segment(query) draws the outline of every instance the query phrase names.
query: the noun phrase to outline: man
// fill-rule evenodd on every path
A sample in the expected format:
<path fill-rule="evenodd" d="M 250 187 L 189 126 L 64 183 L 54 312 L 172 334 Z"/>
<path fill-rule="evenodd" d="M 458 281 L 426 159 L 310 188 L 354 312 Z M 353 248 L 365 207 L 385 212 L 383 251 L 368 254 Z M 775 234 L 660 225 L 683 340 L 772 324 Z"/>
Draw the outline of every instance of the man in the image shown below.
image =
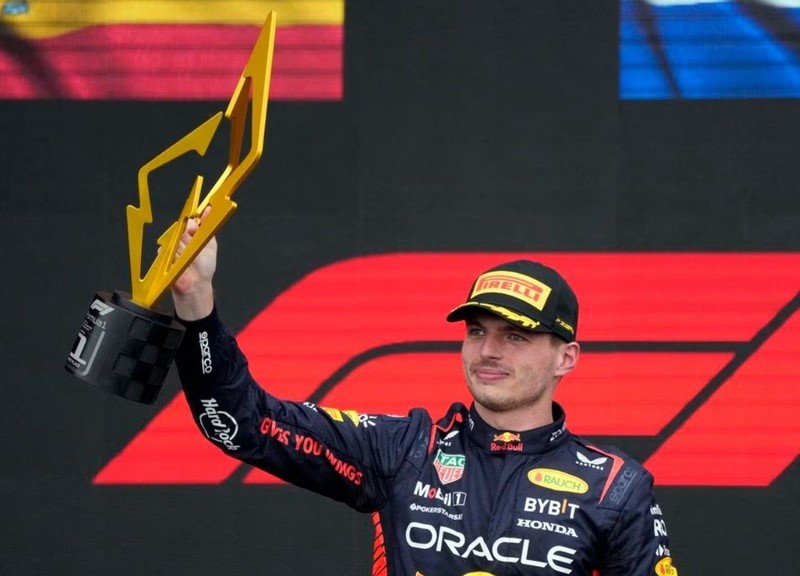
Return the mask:
<path fill-rule="evenodd" d="M 300 486 L 346 503 L 358 511 L 372 512 L 376 532 L 373 576 L 478 576 L 535 574 L 614 575 L 678 575 L 671 562 L 664 519 L 651 493 L 652 477 L 638 464 L 616 449 L 591 446 L 566 430 L 564 409 L 552 400 L 557 383 L 576 367 L 580 351 L 577 341 L 578 301 L 561 274 L 539 263 L 519 261 L 502 264 L 480 275 L 472 285 L 467 301 L 448 314 L 447 321 L 465 321 L 466 332 L 462 349 L 463 372 L 474 401 L 470 409 L 457 402 L 437 422 L 423 409 L 413 409 L 407 416 L 367 415 L 275 399 L 254 382 L 234 338 L 221 323 L 214 302 L 212 280 L 216 263 L 216 243 L 212 240 L 172 288 L 176 314 L 188 329 L 176 360 L 186 397 L 199 427 L 211 441 L 228 454 Z M 198 223 L 191 222 L 185 240 L 197 231 Z"/>

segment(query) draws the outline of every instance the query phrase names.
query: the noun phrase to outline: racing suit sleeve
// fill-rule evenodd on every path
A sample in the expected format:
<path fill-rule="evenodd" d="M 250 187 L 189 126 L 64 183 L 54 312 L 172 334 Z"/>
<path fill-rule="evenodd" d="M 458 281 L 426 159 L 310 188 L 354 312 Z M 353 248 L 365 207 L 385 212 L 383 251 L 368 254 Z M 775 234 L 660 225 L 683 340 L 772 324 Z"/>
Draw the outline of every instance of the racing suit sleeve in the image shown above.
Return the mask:
<path fill-rule="evenodd" d="M 652 576 L 653 574 L 667 576 L 678 576 L 677 568 L 672 564 L 666 527 L 662 512 L 652 493 L 653 477 L 639 466 L 637 481 L 632 485 L 629 496 L 622 508 L 616 523 L 609 536 L 605 566 L 600 572 L 602 576 Z"/>
<path fill-rule="evenodd" d="M 274 474 L 288 482 L 343 502 L 360 511 L 376 511 L 387 501 L 388 485 L 403 465 L 420 466 L 416 461 L 424 457 L 430 426 L 429 417 L 424 410 L 412 410 L 408 416 L 367 415 L 319 407 L 309 403 L 282 401 L 270 395 L 254 381 L 248 369 L 248 364 L 234 337 L 221 322 L 216 309 L 206 318 L 195 321 L 181 321 L 187 328 L 176 358 L 181 383 L 195 422 L 207 439 L 230 456 Z"/>

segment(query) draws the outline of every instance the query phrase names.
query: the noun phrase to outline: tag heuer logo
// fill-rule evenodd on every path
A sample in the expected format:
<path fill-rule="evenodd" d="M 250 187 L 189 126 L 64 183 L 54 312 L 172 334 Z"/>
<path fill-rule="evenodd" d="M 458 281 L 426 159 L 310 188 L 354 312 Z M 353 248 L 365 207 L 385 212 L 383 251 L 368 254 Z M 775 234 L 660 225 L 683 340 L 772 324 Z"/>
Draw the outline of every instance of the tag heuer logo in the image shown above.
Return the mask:
<path fill-rule="evenodd" d="M 437 452 L 434 464 L 442 484 L 446 484 L 454 482 L 458 480 L 463 476 L 465 464 L 465 455 L 453 455 L 444 453 L 441 449 Z"/>

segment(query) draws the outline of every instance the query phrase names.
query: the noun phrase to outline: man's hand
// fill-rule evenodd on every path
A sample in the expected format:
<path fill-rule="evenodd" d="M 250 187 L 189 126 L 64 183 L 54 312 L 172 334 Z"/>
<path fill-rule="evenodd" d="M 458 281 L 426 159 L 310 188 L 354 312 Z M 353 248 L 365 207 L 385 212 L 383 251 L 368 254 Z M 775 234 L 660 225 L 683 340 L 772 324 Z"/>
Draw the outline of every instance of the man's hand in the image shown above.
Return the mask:
<path fill-rule="evenodd" d="M 216 268 L 217 254 L 217 242 L 213 237 L 184 272 L 175 282 L 171 288 L 176 313 L 179 318 L 190 321 L 204 318 L 210 314 L 213 309 L 214 301 L 212 280 Z M 187 224 L 186 230 L 180 241 L 176 254 L 179 255 L 197 231 L 210 210 L 209 206 L 203 213 L 199 220 L 191 219 Z"/>

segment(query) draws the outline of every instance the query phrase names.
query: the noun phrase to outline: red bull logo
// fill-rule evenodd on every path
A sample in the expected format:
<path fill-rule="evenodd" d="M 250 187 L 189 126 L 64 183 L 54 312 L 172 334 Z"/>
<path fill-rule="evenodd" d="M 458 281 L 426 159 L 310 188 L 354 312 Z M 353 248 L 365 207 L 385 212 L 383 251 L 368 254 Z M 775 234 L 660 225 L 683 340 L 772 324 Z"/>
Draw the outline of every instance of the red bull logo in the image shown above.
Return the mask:
<path fill-rule="evenodd" d="M 506 443 L 515 442 L 521 442 L 521 435 L 509 432 L 504 432 L 498 435 L 494 435 L 493 442 L 502 442 Z"/>
<path fill-rule="evenodd" d="M 491 451 L 495 452 L 506 451 L 522 451 L 523 447 L 521 435 L 517 433 L 507 432 L 500 433 L 502 434 L 493 435 L 493 440 L 490 446 Z"/>

